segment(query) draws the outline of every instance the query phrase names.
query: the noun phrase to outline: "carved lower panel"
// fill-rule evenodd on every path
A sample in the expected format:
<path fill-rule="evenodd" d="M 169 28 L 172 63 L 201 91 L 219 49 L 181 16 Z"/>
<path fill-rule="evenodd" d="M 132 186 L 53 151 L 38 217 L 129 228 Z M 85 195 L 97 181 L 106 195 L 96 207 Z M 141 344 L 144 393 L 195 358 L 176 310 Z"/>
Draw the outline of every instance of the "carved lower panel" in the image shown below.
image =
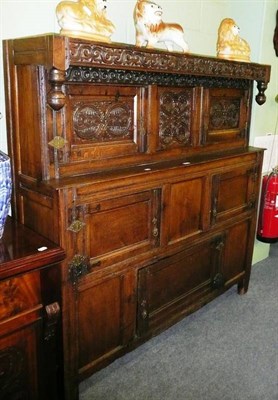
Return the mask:
<path fill-rule="evenodd" d="M 165 91 L 160 97 L 160 101 L 159 108 L 160 106 L 159 119 L 159 130 L 160 144 L 162 147 L 166 147 L 176 143 L 183 145 L 190 143 L 191 107 L 191 90 L 184 90 L 186 91 L 176 92 Z"/>
<path fill-rule="evenodd" d="M 20 348 L 16 347 L 9 347 L 0 351 L 0 377 L 1 399 L 16 400 L 25 400 L 29 399 L 27 384 L 28 378 L 26 375 L 26 355 L 24 351 Z"/>

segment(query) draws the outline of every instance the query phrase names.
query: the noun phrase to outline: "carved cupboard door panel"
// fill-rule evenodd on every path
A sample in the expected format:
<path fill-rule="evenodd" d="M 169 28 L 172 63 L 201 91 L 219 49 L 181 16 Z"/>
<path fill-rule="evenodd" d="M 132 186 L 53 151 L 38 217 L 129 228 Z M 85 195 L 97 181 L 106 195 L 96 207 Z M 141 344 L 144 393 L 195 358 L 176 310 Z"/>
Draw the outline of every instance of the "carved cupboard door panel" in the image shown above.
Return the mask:
<path fill-rule="evenodd" d="M 199 90 L 191 87 L 167 87 L 152 85 L 149 89 L 149 103 L 150 111 L 152 116 L 149 120 L 150 126 L 148 130 L 151 134 L 150 141 L 150 147 L 152 151 L 163 150 L 169 150 L 175 148 L 191 147 L 198 144 L 199 119 L 200 103 L 200 97 L 198 97 Z"/>
<path fill-rule="evenodd" d="M 214 289 L 218 289 L 222 284 L 222 277 L 219 272 L 222 258 L 223 247 L 223 239 L 221 235 L 218 235 L 213 238 L 191 248 L 159 261 L 139 270 L 138 281 L 139 292 L 138 293 L 138 331 L 139 335 L 147 335 L 158 331 L 201 306 L 209 296 L 213 296 Z"/>
<path fill-rule="evenodd" d="M 248 130 L 250 94 L 248 90 L 241 89 L 215 88 L 205 89 L 204 98 L 204 134 L 203 141 L 207 144 L 221 142 L 238 142 L 237 146 L 247 144 L 248 138 Z"/>
<path fill-rule="evenodd" d="M 175 182 L 171 184 L 167 184 L 164 189 L 163 206 L 162 239 L 164 244 L 173 244 L 185 239 L 191 238 L 206 230 L 209 223 L 209 207 L 208 184 L 208 180 L 206 176 L 197 176 L 193 178 L 190 178 Z"/>
<path fill-rule="evenodd" d="M 160 207 L 161 189 L 154 189 L 121 196 L 89 201 L 70 210 L 70 224 L 69 229 L 73 229 L 77 220 L 81 226 L 80 231 L 70 233 L 74 238 L 76 251 L 87 256 L 90 260 L 89 270 L 101 269 L 116 262 L 122 261 L 147 251 L 159 245 L 160 241 Z M 84 197 L 82 201 L 87 201 Z"/>
<path fill-rule="evenodd" d="M 211 217 L 212 223 L 220 222 L 246 211 L 255 209 L 257 196 L 257 187 L 259 176 L 258 171 L 254 164 L 249 164 L 251 165 L 235 168 L 225 172 L 214 175 L 212 181 L 212 212 Z"/>
<path fill-rule="evenodd" d="M 145 94 L 144 88 L 102 85 L 73 85 L 67 84 L 67 101 L 63 111 L 65 124 L 68 153 L 66 163 L 79 161 L 84 162 L 91 160 L 105 160 L 118 157 L 132 155 L 145 151 L 145 143 L 146 137 L 144 103 L 143 101 Z"/>
<path fill-rule="evenodd" d="M 135 290 L 135 272 L 132 270 L 112 274 L 101 279 L 87 279 L 86 282 L 78 286 L 78 308 L 76 316 L 77 320 L 78 344 L 78 362 L 79 376 L 83 379 L 99 367 L 110 361 L 134 338 L 135 330 L 135 315 L 136 311 Z"/>

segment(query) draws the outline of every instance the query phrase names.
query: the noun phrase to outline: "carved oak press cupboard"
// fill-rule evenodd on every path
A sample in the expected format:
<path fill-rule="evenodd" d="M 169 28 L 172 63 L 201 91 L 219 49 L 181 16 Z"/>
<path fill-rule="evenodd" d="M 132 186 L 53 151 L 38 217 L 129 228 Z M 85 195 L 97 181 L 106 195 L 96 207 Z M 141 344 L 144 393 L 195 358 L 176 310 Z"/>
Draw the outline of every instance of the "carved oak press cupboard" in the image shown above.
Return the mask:
<path fill-rule="evenodd" d="M 236 283 L 241 294 L 247 291 L 250 274 L 263 151 L 248 146 L 253 84 L 257 80 L 256 102 L 263 104 L 265 100 L 264 92 L 270 77 L 270 66 L 138 48 L 130 45 L 96 43 L 52 34 L 4 41 L 6 91 L 9 151 L 12 158 L 15 189 L 13 201 L 14 213 L 21 222 L 57 243 L 66 250 L 67 257 L 62 272 L 63 349 L 64 353 L 65 397 L 70 400 L 78 399 L 78 383 L 116 358 L 200 307 Z"/>

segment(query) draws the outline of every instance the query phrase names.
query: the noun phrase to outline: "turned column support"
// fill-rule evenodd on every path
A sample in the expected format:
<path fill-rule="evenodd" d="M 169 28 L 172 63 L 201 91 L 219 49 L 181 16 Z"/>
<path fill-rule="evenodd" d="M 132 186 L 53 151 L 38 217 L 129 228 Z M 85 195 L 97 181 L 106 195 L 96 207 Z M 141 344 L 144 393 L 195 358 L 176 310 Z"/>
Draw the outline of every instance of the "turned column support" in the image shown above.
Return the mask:
<path fill-rule="evenodd" d="M 257 85 L 258 93 L 255 98 L 257 103 L 260 105 L 263 105 L 265 103 L 266 99 L 265 93 L 264 93 L 267 88 L 268 84 L 265 82 L 261 81 L 257 81 Z"/>
<path fill-rule="evenodd" d="M 50 106 L 54 111 L 58 111 L 65 106 L 66 97 L 63 91 L 62 90 L 62 85 L 64 84 L 65 78 L 65 71 L 59 70 L 55 68 L 52 68 L 49 73 L 49 83 L 50 81 L 52 87 L 48 94 L 47 99 L 48 103 Z"/>

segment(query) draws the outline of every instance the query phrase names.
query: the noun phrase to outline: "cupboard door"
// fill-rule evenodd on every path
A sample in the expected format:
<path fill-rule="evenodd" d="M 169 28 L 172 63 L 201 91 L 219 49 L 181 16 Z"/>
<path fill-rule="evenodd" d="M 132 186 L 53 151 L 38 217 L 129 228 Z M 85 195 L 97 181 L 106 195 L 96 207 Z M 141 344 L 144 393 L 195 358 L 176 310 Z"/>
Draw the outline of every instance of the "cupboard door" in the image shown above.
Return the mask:
<path fill-rule="evenodd" d="M 256 193 L 257 189 L 255 184 L 258 179 L 258 175 L 254 166 L 251 165 L 238 168 L 222 173 L 213 176 L 212 183 L 212 208 L 211 219 L 212 223 L 220 222 L 239 214 L 245 211 L 255 209 L 257 195 Z"/>
<path fill-rule="evenodd" d="M 168 244 L 172 244 L 199 234 L 201 231 L 205 230 L 208 223 L 207 219 L 209 213 L 208 209 L 207 180 L 205 176 L 200 176 L 194 178 L 173 183 L 165 186 L 163 202 L 163 210 L 164 208 L 162 227 L 164 241 Z"/>
<path fill-rule="evenodd" d="M 198 142 L 198 130 L 200 118 L 199 117 L 199 107 L 200 102 L 197 98 L 197 89 L 190 87 L 169 87 L 152 85 L 149 89 L 149 106 L 152 113 L 152 119 L 149 120 L 150 126 L 148 131 L 156 133 L 149 138 L 150 149 L 154 151 L 161 150 L 168 150 L 176 148 L 183 148 L 191 147 Z"/>
<path fill-rule="evenodd" d="M 112 275 L 101 280 L 93 280 L 89 281 L 84 285 L 79 285 L 78 307 L 77 314 L 77 324 L 79 355 L 79 374 L 82 379 L 88 375 L 100 365 L 112 359 L 133 339 L 135 330 L 135 310 L 136 306 L 135 297 L 135 275 L 134 271 L 130 271 Z"/>
<path fill-rule="evenodd" d="M 186 314 L 200 307 L 213 292 L 213 289 L 221 286 L 222 282 L 222 277 L 219 271 L 222 256 L 223 246 L 223 240 L 221 235 L 174 255 L 163 259 L 149 266 L 139 270 L 138 277 L 138 334 L 143 336 L 157 331 L 179 319 Z"/>
<path fill-rule="evenodd" d="M 216 88 L 205 89 L 204 100 L 204 135 L 203 139 L 204 143 L 209 144 L 220 142 L 238 142 L 238 145 L 243 145 L 247 143 L 248 139 L 249 102 L 250 102 L 248 90 L 238 89 Z"/>
<path fill-rule="evenodd" d="M 155 189 L 125 196 L 92 202 L 80 207 L 81 218 L 84 218 L 85 227 L 76 238 L 78 242 L 77 247 L 81 253 L 85 242 L 84 253 L 90 257 L 92 267 L 97 266 L 103 267 L 128 258 L 148 250 L 159 245 L 160 235 L 160 189 Z"/>
<path fill-rule="evenodd" d="M 68 97 L 64 112 L 65 125 L 67 132 L 66 137 L 70 151 L 68 157 L 64 162 L 68 162 L 85 161 L 116 158 L 123 156 L 133 155 L 145 151 L 145 119 L 143 101 L 145 94 L 144 88 L 132 87 L 99 85 L 89 86 L 79 85 L 67 85 L 67 91 Z"/>
<path fill-rule="evenodd" d="M 225 248 L 222 272 L 224 277 L 225 285 L 228 286 L 240 281 L 244 283 L 249 281 L 249 278 L 251 266 L 254 236 L 255 224 L 254 218 L 250 218 L 230 227 L 227 232 L 225 243 Z M 247 290 L 246 285 L 244 290 Z"/>

